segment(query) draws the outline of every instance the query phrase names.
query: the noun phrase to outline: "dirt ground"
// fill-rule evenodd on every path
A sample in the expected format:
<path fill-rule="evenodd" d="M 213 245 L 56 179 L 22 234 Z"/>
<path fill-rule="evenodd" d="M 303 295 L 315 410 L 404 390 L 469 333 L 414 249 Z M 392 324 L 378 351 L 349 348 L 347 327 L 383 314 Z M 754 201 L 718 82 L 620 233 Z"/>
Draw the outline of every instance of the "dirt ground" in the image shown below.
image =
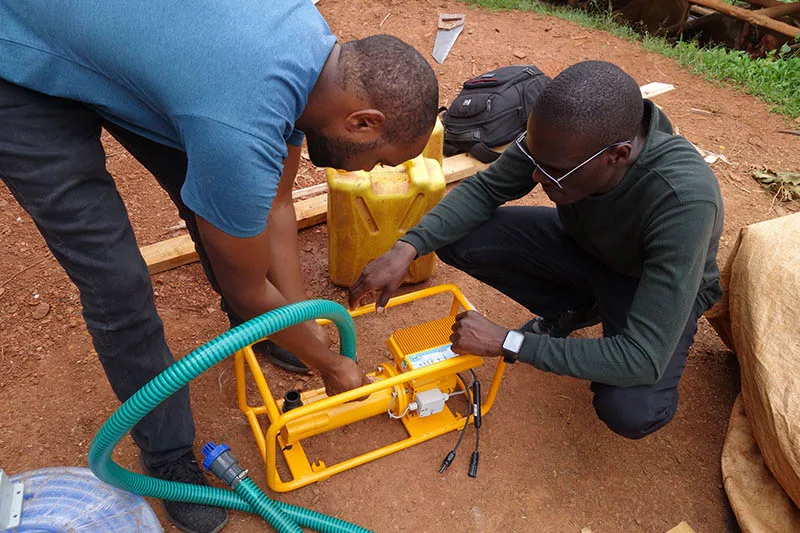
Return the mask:
<path fill-rule="evenodd" d="M 628 441 L 610 432 L 595 418 L 587 383 L 543 373 L 523 364 L 509 368 L 494 407 L 484 419 L 479 477 L 471 480 L 466 472 L 473 440 L 470 432 L 454 464 L 444 475 L 437 474 L 440 462 L 455 443 L 456 434 L 448 435 L 277 498 L 348 520 L 376 531 L 444 532 L 457 531 L 573 532 L 666 531 L 685 519 L 699 533 L 738 530 L 721 485 L 720 454 L 731 408 L 739 388 L 737 362 L 703 318 L 680 388 L 682 404 L 672 424 L 641 441 Z M 749 177 L 750 169 L 800 170 L 800 139 L 775 133 L 787 124 L 756 99 L 700 79 L 668 59 L 643 51 L 638 45 L 552 18 L 521 12 L 492 13 L 455 2 L 324 0 L 318 6 L 342 41 L 385 31 L 409 41 L 429 58 L 438 12 L 465 12 L 466 28 L 443 65 L 434 65 L 440 81 L 443 106 L 454 98 L 463 79 L 501 65 L 531 63 L 553 76 L 573 62 L 599 58 L 618 64 L 642 84 L 654 81 L 673 83 L 677 89 L 656 99 L 685 137 L 705 149 L 724 154 L 732 164 L 714 164 L 725 200 L 726 222 L 718 259 L 722 265 L 742 226 L 798 210 L 796 205 L 780 206 Z M 35 227 L 4 187 L 0 187 L 0 466 L 10 473 L 61 465 L 85 466 L 88 442 L 118 404 L 107 383 L 81 318 L 77 291 L 48 252 Z M 227 329 L 227 322 L 197 263 L 154 276 L 155 297 L 174 353 L 181 356 Z M 266 489 L 265 471 L 247 422 L 236 407 L 232 359 L 196 379 L 191 388 L 199 444 L 211 439 L 228 443 L 259 484 Z M 155 182 L 117 143 L 107 140 L 108 165 L 117 182 L 141 245 L 179 235 L 177 212 Z M 461 287 L 473 304 L 498 323 L 515 326 L 530 318 L 525 310 L 488 288 L 439 263 L 428 285 L 452 281 Z M 327 236 L 324 224 L 300 232 L 300 246 L 309 295 L 344 302 L 345 293 L 327 279 Z M 371 371 L 385 356 L 384 340 L 395 325 L 414 323 L 435 310 L 427 306 L 392 310 L 386 318 L 357 321 L 362 366 Z M 326 437 L 313 451 L 326 461 L 363 442 L 386 442 L 399 436 L 398 424 L 380 419 Z M 320 382 L 271 368 L 264 369 L 276 395 L 291 387 L 314 388 Z M 242 513 L 232 513 L 227 532 L 263 531 L 263 521 Z M 121 464 L 135 469 L 136 449 L 127 438 L 114 455 Z M 323 173 L 305 164 L 298 177 L 297 188 L 323 181 Z M 520 203 L 547 204 L 547 198 L 538 190 Z M 156 506 L 166 530 L 173 530 Z M 599 335 L 592 328 L 579 335 Z M 698 115 L 689 108 L 711 112 Z"/>

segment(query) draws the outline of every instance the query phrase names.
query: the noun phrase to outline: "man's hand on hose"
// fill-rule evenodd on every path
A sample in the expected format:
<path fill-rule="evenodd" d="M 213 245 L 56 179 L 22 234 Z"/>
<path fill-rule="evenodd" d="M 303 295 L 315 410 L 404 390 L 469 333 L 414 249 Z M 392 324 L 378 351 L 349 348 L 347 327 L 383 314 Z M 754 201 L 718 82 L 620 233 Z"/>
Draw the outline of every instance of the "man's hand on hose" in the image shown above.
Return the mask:
<path fill-rule="evenodd" d="M 362 298 L 368 294 L 377 292 L 376 307 L 378 311 L 383 310 L 394 292 L 400 287 L 410 265 L 417 255 L 416 249 L 411 245 L 402 241 L 397 241 L 389 251 L 372 261 L 365 267 L 360 276 L 350 288 L 348 296 L 348 304 L 351 309 L 358 306 Z"/>
<path fill-rule="evenodd" d="M 351 358 L 346 357 L 334 352 L 330 352 L 330 357 L 327 356 L 325 365 L 319 365 L 317 369 L 320 373 L 324 383 L 327 395 L 331 396 L 371 383 L 371 381 Z"/>
<path fill-rule="evenodd" d="M 503 342 L 509 330 L 494 323 L 477 311 L 466 311 L 457 315 L 453 327 L 453 332 L 450 338 L 452 345 L 452 351 L 458 354 L 469 354 L 481 356 L 490 356 L 503 357 Z"/>

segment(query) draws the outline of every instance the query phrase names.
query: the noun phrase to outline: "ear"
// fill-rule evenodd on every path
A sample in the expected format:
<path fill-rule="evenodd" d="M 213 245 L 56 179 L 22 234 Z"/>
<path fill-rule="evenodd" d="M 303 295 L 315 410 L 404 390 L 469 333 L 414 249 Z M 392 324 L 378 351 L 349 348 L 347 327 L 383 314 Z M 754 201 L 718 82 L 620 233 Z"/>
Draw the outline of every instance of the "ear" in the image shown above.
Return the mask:
<path fill-rule="evenodd" d="M 379 135 L 387 117 L 380 111 L 373 109 L 362 109 L 352 113 L 346 118 L 345 127 L 348 133 L 358 135 Z"/>
<path fill-rule="evenodd" d="M 611 166 L 623 166 L 627 164 L 629 160 L 631 152 L 631 147 L 628 143 L 624 145 L 616 146 L 608 151 Z"/>

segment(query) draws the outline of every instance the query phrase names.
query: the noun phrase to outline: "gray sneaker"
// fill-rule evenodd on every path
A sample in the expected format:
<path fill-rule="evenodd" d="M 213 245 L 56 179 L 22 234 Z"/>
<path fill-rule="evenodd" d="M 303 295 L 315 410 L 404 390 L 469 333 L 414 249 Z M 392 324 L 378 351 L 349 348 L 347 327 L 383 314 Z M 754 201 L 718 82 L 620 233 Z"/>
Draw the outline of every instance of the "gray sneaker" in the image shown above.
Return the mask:
<path fill-rule="evenodd" d="M 190 503 L 164 500 L 163 504 L 167 518 L 180 530 L 187 533 L 217 533 L 226 525 L 228 518 L 228 513 L 226 509 L 212 506 Z M 181 482 L 203 486 L 210 486 L 193 453 L 190 452 L 176 460 L 159 467 L 149 467 L 140 456 L 140 465 L 143 472 L 149 476 L 169 481 Z"/>
<path fill-rule="evenodd" d="M 597 305 L 588 309 L 580 310 L 567 310 L 558 317 L 554 319 L 549 319 L 542 317 L 536 317 L 529 321 L 519 328 L 519 331 L 523 332 L 547 335 L 552 337 L 561 338 L 567 337 L 571 332 L 600 323 L 601 319 Z"/>

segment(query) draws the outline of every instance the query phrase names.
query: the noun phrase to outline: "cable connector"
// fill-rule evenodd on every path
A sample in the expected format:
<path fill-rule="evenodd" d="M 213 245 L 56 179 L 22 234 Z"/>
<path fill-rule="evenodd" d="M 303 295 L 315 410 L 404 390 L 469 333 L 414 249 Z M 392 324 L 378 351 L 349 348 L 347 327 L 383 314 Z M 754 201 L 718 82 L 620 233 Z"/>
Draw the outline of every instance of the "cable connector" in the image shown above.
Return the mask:
<path fill-rule="evenodd" d="M 203 467 L 212 472 L 219 478 L 234 489 L 248 475 L 248 471 L 242 468 L 226 444 L 216 445 L 212 440 L 202 447 L 202 452 L 204 456 Z"/>
<path fill-rule="evenodd" d="M 472 478 L 476 478 L 477 474 L 479 458 L 479 452 L 476 450 L 472 452 L 469 467 L 468 476 Z"/>
<path fill-rule="evenodd" d="M 475 448 L 471 456 L 468 472 L 468 476 L 472 478 L 476 478 L 478 469 L 479 455 L 480 429 L 482 421 L 481 410 L 482 410 L 481 403 L 480 383 L 476 378 L 472 385 L 473 419 L 476 435 Z"/>
<path fill-rule="evenodd" d="M 480 385 L 479 381 L 475 380 L 472 384 L 473 421 L 476 429 L 481 427 L 482 420 L 481 407 L 481 396 Z"/>
<path fill-rule="evenodd" d="M 441 474 L 447 470 L 454 460 L 456 456 L 455 450 L 451 450 L 443 461 L 440 467 L 439 472 Z"/>

